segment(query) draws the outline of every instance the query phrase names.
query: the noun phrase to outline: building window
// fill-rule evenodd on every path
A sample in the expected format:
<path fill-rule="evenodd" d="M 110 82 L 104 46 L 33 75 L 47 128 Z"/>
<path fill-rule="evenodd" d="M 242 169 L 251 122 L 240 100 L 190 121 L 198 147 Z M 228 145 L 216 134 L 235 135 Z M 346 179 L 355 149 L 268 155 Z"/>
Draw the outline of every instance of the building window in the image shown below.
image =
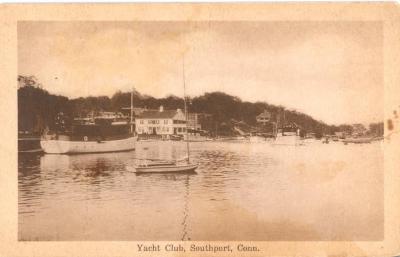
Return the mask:
<path fill-rule="evenodd" d="M 140 124 L 144 124 L 144 120 L 140 120 Z"/>
<path fill-rule="evenodd" d="M 184 120 L 173 120 L 173 124 L 184 124 L 187 122 Z"/>
<path fill-rule="evenodd" d="M 164 124 L 168 124 L 168 120 L 164 120 Z"/>

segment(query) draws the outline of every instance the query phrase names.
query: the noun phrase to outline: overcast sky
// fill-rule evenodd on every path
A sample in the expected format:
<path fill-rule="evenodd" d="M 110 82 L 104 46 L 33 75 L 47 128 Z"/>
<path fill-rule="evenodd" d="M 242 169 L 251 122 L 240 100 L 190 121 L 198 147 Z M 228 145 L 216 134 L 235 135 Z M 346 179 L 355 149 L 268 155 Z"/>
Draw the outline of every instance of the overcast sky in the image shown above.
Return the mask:
<path fill-rule="evenodd" d="M 383 73 L 382 26 L 377 22 L 189 22 L 18 22 L 18 72 L 22 75 L 34 75 L 49 92 L 72 97 L 106 95 L 110 96 L 118 90 L 127 91 L 133 86 L 141 93 L 157 97 L 162 97 L 171 94 L 182 96 L 182 60 L 185 55 L 186 82 L 188 94 L 194 96 L 207 92 L 220 91 L 237 96 L 246 101 L 265 101 L 272 104 L 281 105 L 307 113 L 315 118 L 331 124 L 381 121 L 383 117 Z"/>

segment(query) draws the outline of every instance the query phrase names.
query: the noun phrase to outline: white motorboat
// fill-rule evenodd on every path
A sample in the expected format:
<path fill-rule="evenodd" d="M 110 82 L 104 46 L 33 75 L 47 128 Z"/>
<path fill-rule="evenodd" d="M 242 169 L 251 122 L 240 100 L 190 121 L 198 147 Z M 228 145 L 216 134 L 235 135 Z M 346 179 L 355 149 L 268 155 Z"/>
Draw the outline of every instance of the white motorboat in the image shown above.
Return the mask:
<path fill-rule="evenodd" d="M 50 139 L 52 138 L 42 139 L 40 142 L 41 147 L 45 153 L 52 154 L 68 154 L 91 153 L 117 152 L 124 151 L 129 151 L 135 149 L 136 137 L 128 137 L 116 140 L 73 140 L 69 137 L 65 136 L 59 136 L 58 139 Z M 84 138 L 87 139 L 87 136 Z"/>

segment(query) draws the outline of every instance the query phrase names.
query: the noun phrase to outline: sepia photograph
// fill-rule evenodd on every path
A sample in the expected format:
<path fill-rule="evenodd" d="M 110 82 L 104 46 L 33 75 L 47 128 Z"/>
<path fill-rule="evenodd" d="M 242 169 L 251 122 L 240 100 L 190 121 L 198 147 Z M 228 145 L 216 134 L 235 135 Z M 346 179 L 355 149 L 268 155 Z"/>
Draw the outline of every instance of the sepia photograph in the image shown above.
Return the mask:
<path fill-rule="evenodd" d="M 90 22 L 27 22 L 18 22 L 18 202 L 18 240 L 347 240 L 378 240 L 383 238 L 383 123 L 382 24 L 378 22 Z"/>
<path fill-rule="evenodd" d="M 400 13 L 396 5 L 379 3 L 307 4 L 303 3 L 281 4 L 72 4 L 0 5 L 0 46 L 2 97 L 0 114 L 2 122 L 0 168 L 0 256 L 152 256 L 159 257 L 192 256 L 196 257 L 243 256 L 259 257 L 270 256 L 394 256 L 399 252 L 400 188 L 399 166 L 400 98 L 399 89 Z"/>

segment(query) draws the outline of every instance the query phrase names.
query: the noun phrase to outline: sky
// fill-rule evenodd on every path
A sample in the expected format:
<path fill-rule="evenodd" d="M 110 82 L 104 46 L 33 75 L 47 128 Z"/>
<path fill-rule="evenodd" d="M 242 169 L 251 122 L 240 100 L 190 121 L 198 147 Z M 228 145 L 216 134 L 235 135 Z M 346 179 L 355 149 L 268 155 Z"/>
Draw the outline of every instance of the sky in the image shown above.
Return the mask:
<path fill-rule="evenodd" d="M 72 98 L 89 96 L 112 95 L 118 90 L 128 91 L 133 87 L 141 93 L 157 97 L 172 95 L 183 96 L 183 62 L 185 69 L 185 79 L 188 95 L 197 96 L 206 92 L 221 91 L 251 102 L 262 101 L 303 112 L 329 124 L 378 122 L 383 120 L 383 35 L 381 23 L 372 21 L 365 22 L 347 21 L 333 22 L 279 21 L 257 22 L 249 21 L 177 22 L 171 21 L 115 22 L 50 22 L 25 21 L 18 23 L 18 75 L 34 75 L 47 91 Z"/>

